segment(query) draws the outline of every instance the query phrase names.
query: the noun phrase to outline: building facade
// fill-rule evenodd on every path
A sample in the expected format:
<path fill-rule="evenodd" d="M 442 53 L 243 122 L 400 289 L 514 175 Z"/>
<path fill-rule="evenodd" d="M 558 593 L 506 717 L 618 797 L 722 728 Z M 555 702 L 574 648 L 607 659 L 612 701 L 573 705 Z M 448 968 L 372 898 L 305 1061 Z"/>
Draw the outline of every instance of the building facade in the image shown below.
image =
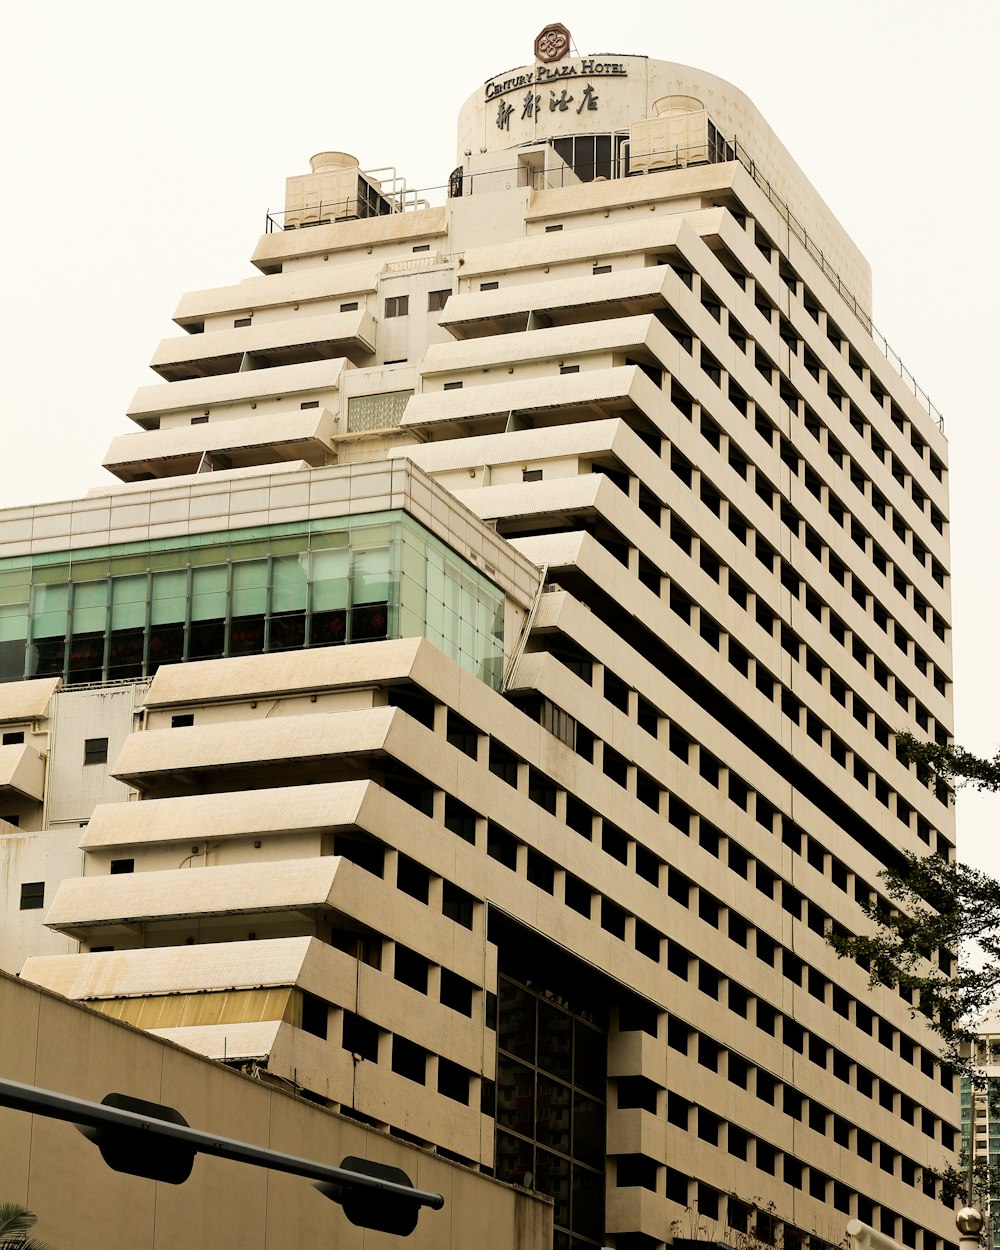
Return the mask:
<path fill-rule="evenodd" d="M 997 1250 L 1000 1245 L 1000 1199 L 997 1195 L 996 1169 L 1000 1167 L 1000 1062 L 1000 1018 L 992 1012 L 980 1024 L 974 1045 L 975 1061 L 978 1071 L 975 1083 L 968 1077 L 961 1078 L 962 1146 L 962 1160 L 973 1168 L 974 1175 L 972 1201 L 985 1218 L 985 1243 Z"/>
<path fill-rule="evenodd" d="M 162 381 L 140 389 L 103 463 L 120 481 L 79 500 L 0 513 L 6 878 L 11 894 L 4 960 L 26 978 L 208 1056 L 266 1075 L 347 1116 L 554 1198 L 557 1248 L 653 1249 L 686 1234 L 793 1246 L 838 1244 L 852 1216 L 919 1250 L 941 1250 L 954 1233 L 935 1174 L 957 1147 L 958 1096 L 910 1002 L 833 956 L 824 935 L 861 926 L 881 868 L 908 851 L 954 854 L 952 811 L 893 755 L 894 729 L 947 741 L 951 728 L 946 444 L 938 422 L 878 346 L 867 263 L 746 96 L 705 72 L 637 56 L 573 56 L 562 26 L 541 32 L 532 63 L 489 80 L 460 110 L 457 165 L 440 206 L 335 151 L 317 155 L 252 253 L 258 277 L 183 297 L 151 364 Z"/>
<path fill-rule="evenodd" d="M 459 1250 L 472 1244 L 488 1250 L 547 1250 L 552 1241 L 552 1203 L 325 1110 L 262 1080 L 257 1080 L 0 971 L 0 1073 L 3 1078 L 97 1103 L 127 1082 L 132 1098 L 179 1110 L 201 1130 L 300 1159 L 340 1167 L 344 1159 L 364 1159 L 402 1170 L 417 1189 L 444 1197 L 443 1209 L 422 1208 L 406 1246 L 410 1250 Z M 301 1250 L 378 1250 L 402 1244 L 399 1237 L 356 1225 L 342 1208 L 301 1176 L 197 1153 L 187 1180 L 177 1184 L 114 1171 L 74 1124 L 0 1106 L 0 1168 L 5 1202 L 16 1201 L 38 1215 L 37 1241 L 68 1250 L 155 1250 L 177 1244 L 221 1250 L 284 1250 L 291 1245 Z"/>

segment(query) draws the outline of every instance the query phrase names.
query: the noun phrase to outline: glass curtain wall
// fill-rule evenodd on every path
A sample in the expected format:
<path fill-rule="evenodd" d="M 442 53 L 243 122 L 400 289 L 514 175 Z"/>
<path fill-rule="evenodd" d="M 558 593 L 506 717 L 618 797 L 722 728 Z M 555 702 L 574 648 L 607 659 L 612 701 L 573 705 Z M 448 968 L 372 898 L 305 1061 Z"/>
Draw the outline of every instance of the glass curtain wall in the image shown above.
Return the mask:
<path fill-rule="evenodd" d="M 152 675 L 161 664 L 422 635 L 489 684 L 499 688 L 503 656 L 503 592 L 413 519 L 398 511 L 176 538 L 0 560 L 0 681 L 59 675 L 70 685 L 130 679 Z"/>
<path fill-rule="evenodd" d="M 560 1003 L 502 975 L 498 985 L 498 1050 L 496 1096 L 496 1175 L 501 1179 L 540 1190 L 554 1198 L 555 1250 L 587 1250 L 603 1244 L 605 1169 L 605 1134 L 607 1067 L 607 1032 L 595 1023 L 584 1020 Z"/>

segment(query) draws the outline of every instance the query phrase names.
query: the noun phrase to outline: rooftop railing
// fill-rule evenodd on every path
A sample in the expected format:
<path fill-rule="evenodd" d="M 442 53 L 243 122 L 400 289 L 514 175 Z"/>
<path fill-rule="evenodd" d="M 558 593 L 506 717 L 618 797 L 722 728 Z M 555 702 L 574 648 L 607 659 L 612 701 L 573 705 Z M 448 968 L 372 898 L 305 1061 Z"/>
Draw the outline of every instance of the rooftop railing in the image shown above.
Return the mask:
<path fill-rule="evenodd" d="M 630 169 L 627 157 L 611 161 L 609 181 L 701 165 L 738 161 L 761 189 L 788 228 L 841 297 L 939 430 L 944 431 L 944 417 L 848 286 L 739 140 L 723 140 L 716 131 L 712 137 L 691 147 L 644 154 L 644 161 L 653 165 L 642 171 Z M 429 207 L 436 201 L 475 194 L 476 186 L 495 192 L 499 179 L 508 174 L 508 182 L 538 191 L 575 185 L 606 177 L 603 162 L 598 176 L 596 164 L 589 179 L 579 177 L 580 172 L 564 164 L 542 171 L 526 164 L 469 174 L 459 167 L 445 184 L 419 189 L 407 189 L 401 179 L 396 178 L 379 192 L 391 214 Z M 291 213 L 270 210 L 266 216 L 265 233 L 303 228 L 374 215 L 369 204 L 358 198 L 318 205 L 309 211 L 310 220 L 286 226 L 283 219 Z M 656 164 L 655 158 L 663 156 L 663 164 Z"/>

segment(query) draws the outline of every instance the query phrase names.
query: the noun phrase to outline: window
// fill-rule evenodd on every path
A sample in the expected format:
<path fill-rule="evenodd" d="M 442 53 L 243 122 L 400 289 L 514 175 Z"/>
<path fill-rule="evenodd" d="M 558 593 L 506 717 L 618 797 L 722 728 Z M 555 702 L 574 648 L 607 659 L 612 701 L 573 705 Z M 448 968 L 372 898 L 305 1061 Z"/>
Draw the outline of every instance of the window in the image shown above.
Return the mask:
<path fill-rule="evenodd" d="M 526 469 L 522 471 L 522 482 L 531 482 L 543 480 L 543 470 L 539 469 Z"/>
<path fill-rule="evenodd" d="M 318 400 L 312 400 L 310 401 L 304 401 L 300 403 L 300 410 L 316 409 L 320 406 Z"/>
<path fill-rule="evenodd" d="M 468 1017 L 472 1016 L 474 986 L 462 977 L 445 968 L 441 968 L 441 975 L 439 997 L 442 1004 L 447 1007 Z"/>
<path fill-rule="evenodd" d="M 182 714 L 175 714 L 171 716 L 171 728 L 186 727 L 191 727 L 194 723 L 194 713 L 184 713 Z"/>
<path fill-rule="evenodd" d="M 426 1084 L 426 1065 L 427 1053 L 424 1048 L 398 1035 L 392 1038 L 391 1068 L 394 1072 L 416 1083 Z"/>
<path fill-rule="evenodd" d="M 327 1036 L 329 1005 L 326 1001 L 306 991 L 302 991 L 302 1013 L 301 1026 L 304 1031 L 325 1040 Z"/>
<path fill-rule="evenodd" d="M 399 317 L 408 315 L 408 295 L 400 295 L 402 296 L 387 297 L 385 301 L 385 318 Z"/>
<path fill-rule="evenodd" d="M 359 301 L 351 301 L 340 304 L 340 312 L 349 312 L 358 310 L 359 306 Z"/>
<path fill-rule="evenodd" d="M 9 745 L 22 744 L 24 741 L 24 731 L 9 731 L 2 734 L 2 745 Z"/>
<path fill-rule="evenodd" d="M 499 286 L 499 281 L 491 281 L 489 282 L 484 282 L 480 283 L 480 291 L 496 290 Z"/>
<path fill-rule="evenodd" d="M 397 943 L 395 947 L 394 962 L 394 975 L 396 980 L 423 994 L 427 993 L 429 967 L 429 961 L 425 958 L 409 948 Z"/>
<path fill-rule="evenodd" d="M 451 391 L 461 389 L 463 388 L 463 382 L 459 380 L 446 383 L 442 386 L 444 391 Z"/>
<path fill-rule="evenodd" d="M 597 275 L 612 272 L 612 266 L 608 264 L 606 265 L 595 265 L 592 271 L 594 275 Z"/>
<path fill-rule="evenodd" d="M 252 322 L 252 317 L 244 317 L 242 318 L 238 318 L 234 320 L 234 328 L 242 328 L 251 326 Z"/>
<path fill-rule="evenodd" d="M 113 875 L 133 873 L 135 862 L 133 857 L 126 859 L 112 859 L 110 866 L 110 874 Z"/>
<path fill-rule="evenodd" d="M 465 1105 L 469 1104 L 470 1075 L 468 1071 L 457 1064 L 442 1057 L 438 1062 L 438 1091 L 445 1096 Z"/>
<path fill-rule="evenodd" d="M 446 917 L 468 929 L 472 929 L 473 925 L 474 902 L 473 897 L 450 882 L 444 880 L 442 898 L 442 912 Z"/>
<path fill-rule="evenodd" d="M 425 244 L 418 245 L 413 245 L 411 249 L 413 253 L 428 252 L 430 251 L 430 244 Z"/>
<path fill-rule="evenodd" d="M 27 882 L 21 884 L 20 899 L 20 910 L 42 909 L 44 905 L 44 882 Z"/>
<path fill-rule="evenodd" d="M 564 365 L 560 367 L 560 374 L 563 375 L 580 373 L 580 365 Z"/>
<path fill-rule="evenodd" d="M 94 738 L 84 740 L 84 766 L 106 763 L 108 758 L 108 738 Z"/>
<path fill-rule="evenodd" d="M 378 1047 L 379 1031 L 376 1025 L 345 1010 L 343 1014 L 342 1037 L 342 1047 L 363 1059 L 373 1062 L 378 1062 Z"/>
<path fill-rule="evenodd" d="M 202 416 L 192 417 L 190 421 L 190 425 L 201 424 L 209 423 L 209 416 L 203 414 Z"/>
<path fill-rule="evenodd" d="M 450 289 L 433 290 L 428 293 L 428 312 L 444 310 L 451 293 Z"/>

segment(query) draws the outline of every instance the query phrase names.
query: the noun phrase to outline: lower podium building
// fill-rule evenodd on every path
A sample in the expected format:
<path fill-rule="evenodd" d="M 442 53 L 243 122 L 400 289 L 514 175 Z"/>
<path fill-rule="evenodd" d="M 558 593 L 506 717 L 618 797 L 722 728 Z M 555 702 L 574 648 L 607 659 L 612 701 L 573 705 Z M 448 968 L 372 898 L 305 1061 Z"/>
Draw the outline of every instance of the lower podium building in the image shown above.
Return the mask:
<path fill-rule="evenodd" d="M 895 729 L 948 741 L 951 723 L 946 444 L 936 414 L 888 359 L 872 322 L 869 266 L 754 107 L 736 88 L 696 69 L 635 56 L 574 57 L 562 26 L 541 33 L 532 63 L 489 80 L 461 109 L 457 166 L 440 207 L 333 151 L 315 157 L 252 254 L 258 277 L 184 296 L 151 364 L 162 380 L 138 391 L 104 465 L 120 480 L 79 500 L 0 512 L 0 847 L 8 896 L 2 962 L 27 980 L 296 1093 L 357 1122 L 553 1199 L 557 1250 L 655 1250 L 676 1237 L 825 1250 L 855 1217 L 916 1250 L 943 1250 L 954 1231 L 937 1176 L 957 1147 L 958 1093 L 911 1001 L 834 956 L 825 935 L 861 927 L 881 869 L 908 852 L 954 854 L 953 813 L 893 752 Z"/>

